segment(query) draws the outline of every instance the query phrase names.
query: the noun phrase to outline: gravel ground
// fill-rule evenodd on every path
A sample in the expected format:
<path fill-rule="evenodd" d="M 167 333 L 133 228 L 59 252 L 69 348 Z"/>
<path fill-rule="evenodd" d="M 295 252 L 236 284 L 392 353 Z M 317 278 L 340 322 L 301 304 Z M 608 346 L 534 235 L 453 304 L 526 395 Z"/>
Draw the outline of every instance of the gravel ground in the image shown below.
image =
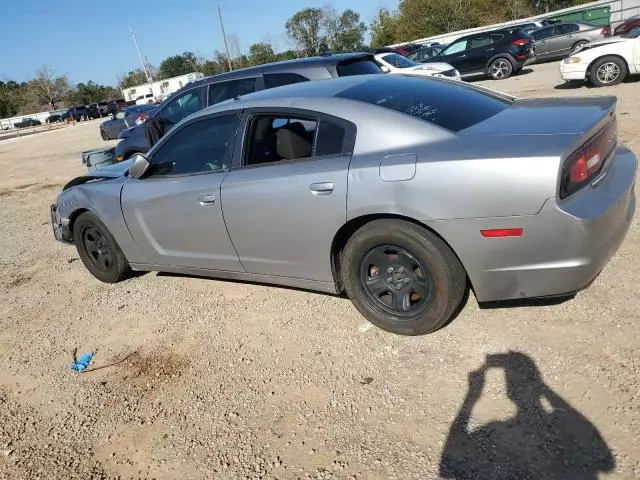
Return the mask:
<path fill-rule="evenodd" d="M 88 274 L 73 248 L 53 241 L 47 209 L 63 182 L 83 171 L 79 152 L 102 145 L 96 124 L 80 124 L 59 130 L 0 142 L 0 205 L 0 478 L 33 479 L 109 478 L 204 479 L 216 478 L 341 479 L 524 478 L 539 479 L 640 478 L 640 327 L 637 321 L 640 292 L 640 232 L 637 219 L 621 249 L 594 284 L 571 301 L 554 305 L 481 310 L 472 295 L 457 320 L 433 335 L 410 338 L 391 335 L 369 325 L 345 299 L 282 288 L 151 273 L 114 285 L 101 284 Z M 523 96 L 618 95 L 620 138 L 640 155 L 640 90 L 635 80 L 610 89 L 562 88 L 555 63 L 535 66 L 506 81 L 480 83 Z M 68 368 L 75 348 L 80 352 L 96 351 L 91 371 L 77 375 Z"/>

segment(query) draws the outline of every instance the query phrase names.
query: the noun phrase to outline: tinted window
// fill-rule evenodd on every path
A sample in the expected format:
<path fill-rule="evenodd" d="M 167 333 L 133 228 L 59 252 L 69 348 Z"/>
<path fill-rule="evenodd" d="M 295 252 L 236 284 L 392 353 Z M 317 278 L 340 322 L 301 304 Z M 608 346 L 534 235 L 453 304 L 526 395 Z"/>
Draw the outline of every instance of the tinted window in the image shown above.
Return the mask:
<path fill-rule="evenodd" d="M 554 27 L 550 27 L 546 28 L 543 28 L 532 32 L 531 35 L 535 38 L 533 39 L 539 40 L 548 38 L 552 36 Z"/>
<path fill-rule="evenodd" d="M 404 113 L 454 132 L 464 129 L 481 122 L 499 113 L 509 106 L 508 102 L 464 85 L 425 79 L 389 75 L 378 80 L 365 82 L 341 92 L 336 96 L 364 102 Z"/>
<path fill-rule="evenodd" d="M 316 150 L 315 154 L 318 156 L 329 155 L 337 155 L 343 153 L 350 153 L 352 145 L 347 136 L 346 130 L 343 126 L 329 120 L 321 119 L 318 129 Z"/>
<path fill-rule="evenodd" d="M 260 115 L 254 117 L 251 122 L 247 147 L 246 165 L 255 165 L 287 160 L 310 158 L 313 154 L 315 133 L 318 125 L 317 120 L 309 118 L 269 115 Z"/>
<path fill-rule="evenodd" d="M 492 41 L 490 36 L 486 35 L 485 36 L 481 36 L 475 37 L 470 39 L 469 44 L 469 48 L 471 49 L 484 47 L 492 44 Z"/>
<path fill-rule="evenodd" d="M 578 25 L 576 24 L 562 24 L 554 27 L 554 35 L 562 35 L 567 34 L 578 31 Z"/>
<path fill-rule="evenodd" d="M 209 97 L 208 104 L 211 105 L 239 96 L 255 92 L 256 88 L 256 77 L 247 78 L 211 84 L 209 87 Z"/>
<path fill-rule="evenodd" d="M 275 73 L 273 74 L 265 74 L 264 76 L 265 88 L 268 89 L 291 84 L 304 82 L 310 80 L 305 77 L 301 75 L 293 73 Z"/>
<path fill-rule="evenodd" d="M 459 40 L 453 43 L 446 48 L 442 53 L 442 55 L 448 55 L 457 53 L 466 50 L 468 41 L 468 39 L 463 39 L 465 40 Z"/>
<path fill-rule="evenodd" d="M 398 54 L 392 53 L 394 54 L 389 54 L 382 57 L 384 61 L 397 68 L 407 68 L 411 67 L 416 66 L 416 63 Z"/>
<path fill-rule="evenodd" d="M 491 39 L 492 43 L 496 43 L 503 39 L 505 35 L 501 34 L 493 33 L 495 34 L 490 34 Z"/>
<path fill-rule="evenodd" d="M 339 77 L 356 75 L 373 74 L 381 73 L 380 67 L 374 62 L 368 59 L 359 59 L 361 60 L 349 61 L 344 61 L 339 63 L 336 68 Z"/>
<path fill-rule="evenodd" d="M 194 112 L 198 111 L 204 107 L 203 96 L 203 92 L 202 88 L 196 88 L 187 91 L 175 97 L 164 106 L 160 114 L 162 118 L 171 122 L 172 123 L 176 123 Z"/>
<path fill-rule="evenodd" d="M 238 123 L 238 115 L 232 114 L 203 120 L 189 124 L 171 136 L 167 140 L 151 158 L 152 176 L 189 174 L 219 171 L 224 168 L 226 159 L 229 155 L 234 142 Z"/>

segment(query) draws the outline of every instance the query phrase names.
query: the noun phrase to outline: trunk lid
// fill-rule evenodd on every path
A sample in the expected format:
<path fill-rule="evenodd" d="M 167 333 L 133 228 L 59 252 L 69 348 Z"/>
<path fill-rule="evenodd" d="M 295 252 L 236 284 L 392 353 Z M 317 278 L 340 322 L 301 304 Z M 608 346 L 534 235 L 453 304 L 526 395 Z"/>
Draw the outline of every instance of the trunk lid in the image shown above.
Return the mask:
<path fill-rule="evenodd" d="M 615 113 L 617 98 L 613 96 L 599 96 L 595 97 L 563 98 L 518 99 L 510 107 L 484 121 L 459 132 L 458 135 L 473 136 L 548 135 L 565 135 L 582 136 L 594 133 L 607 123 Z"/>

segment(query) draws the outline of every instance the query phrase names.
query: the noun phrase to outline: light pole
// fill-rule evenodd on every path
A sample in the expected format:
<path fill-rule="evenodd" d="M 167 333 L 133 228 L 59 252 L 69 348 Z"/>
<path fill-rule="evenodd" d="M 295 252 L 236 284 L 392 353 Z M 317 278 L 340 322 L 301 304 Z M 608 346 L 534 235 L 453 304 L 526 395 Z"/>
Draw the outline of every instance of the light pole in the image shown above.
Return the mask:
<path fill-rule="evenodd" d="M 142 55 L 138 44 L 136 40 L 135 35 L 132 29 L 131 25 L 129 25 L 130 33 L 132 37 L 135 46 L 144 72 L 147 79 L 148 83 L 152 83 L 152 79 L 149 73 L 146 65 L 142 57 Z"/>
<path fill-rule="evenodd" d="M 227 59 L 230 72 L 231 71 L 233 70 L 231 62 L 230 54 L 226 36 L 223 23 L 220 4 L 219 0 L 217 2 L 217 7 L 221 28 L 224 42 L 227 56 Z"/>

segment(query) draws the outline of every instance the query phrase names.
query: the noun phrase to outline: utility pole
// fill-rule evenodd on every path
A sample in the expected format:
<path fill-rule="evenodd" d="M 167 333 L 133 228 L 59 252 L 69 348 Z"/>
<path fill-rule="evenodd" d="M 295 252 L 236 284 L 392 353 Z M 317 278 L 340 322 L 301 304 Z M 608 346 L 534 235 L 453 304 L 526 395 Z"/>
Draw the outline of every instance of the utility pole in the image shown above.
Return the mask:
<path fill-rule="evenodd" d="M 142 57 L 142 55 L 138 44 L 136 40 L 135 35 L 132 29 L 131 25 L 129 25 L 130 33 L 132 37 L 138 55 L 144 72 L 147 79 L 148 83 L 152 83 L 152 79 L 150 75 L 146 65 Z"/>
<path fill-rule="evenodd" d="M 220 21 L 221 28 L 224 42 L 227 56 L 228 64 L 230 71 L 232 71 L 233 70 L 231 62 L 230 54 L 226 36 L 224 28 L 223 22 L 219 0 L 217 2 L 217 8 Z"/>

